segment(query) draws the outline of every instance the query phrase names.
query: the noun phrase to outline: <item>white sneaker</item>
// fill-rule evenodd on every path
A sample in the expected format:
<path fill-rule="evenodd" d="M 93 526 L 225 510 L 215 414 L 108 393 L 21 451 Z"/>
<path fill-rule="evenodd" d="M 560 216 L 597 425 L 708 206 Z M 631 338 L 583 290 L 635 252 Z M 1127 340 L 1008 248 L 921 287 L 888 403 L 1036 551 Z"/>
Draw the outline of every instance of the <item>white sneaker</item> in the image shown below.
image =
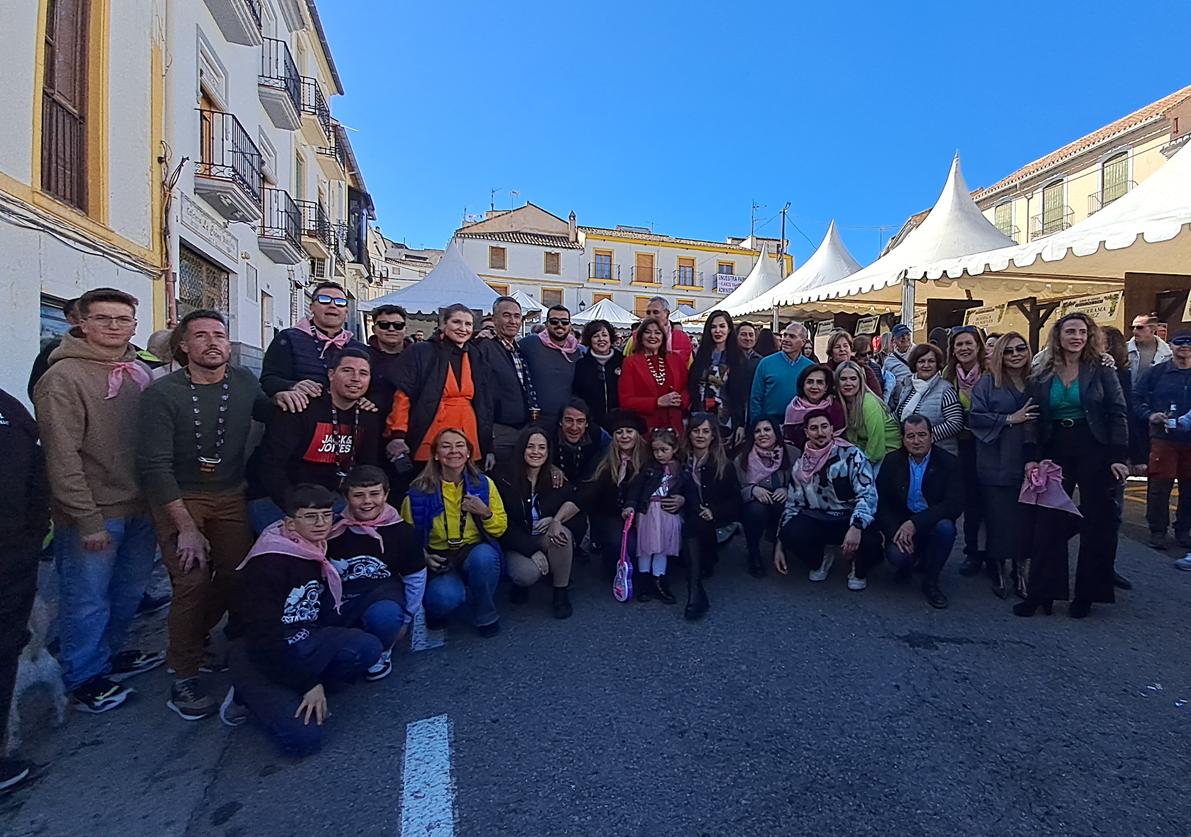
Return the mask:
<path fill-rule="evenodd" d="M 223 724 L 230 727 L 237 727 L 247 722 L 248 718 L 248 708 L 236 702 L 234 686 L 229 688 L 218 710 L 220 719 Z"/>
<path fill-rule="evenodd" d="M 828 578 L 832 566 L 834 562 L 835 555 L 834 551 L 829 551 L 825 553 L 822 563 L 819 568 L 810 571 L 808 577 L 811 582 L 823 582 Z"/>
<path fill-rule="evenodd" d="M 382 652 L 381 656 L 375 664 L 367 670 L 365 677 L 367 681 L 372 682 L 386 678 L 392 671 L 392 664 L 391 662 L 392 650 Z"/>
<path fill-rule="evenodd" d="M 861 591 L 867 588 L 867 580 L 863 578 L 858 578 L 855 574 L 854 567 L 849 573 L 847 584 L 848 589 L 854 591 Z"/>
<path fill-rule="evenodd" d="M 1176 569 L 1184 571 L 1191 571 L 1191 553 L 1189 553 L 1182 558 L 1173 561 L 1173 565 Z"/>

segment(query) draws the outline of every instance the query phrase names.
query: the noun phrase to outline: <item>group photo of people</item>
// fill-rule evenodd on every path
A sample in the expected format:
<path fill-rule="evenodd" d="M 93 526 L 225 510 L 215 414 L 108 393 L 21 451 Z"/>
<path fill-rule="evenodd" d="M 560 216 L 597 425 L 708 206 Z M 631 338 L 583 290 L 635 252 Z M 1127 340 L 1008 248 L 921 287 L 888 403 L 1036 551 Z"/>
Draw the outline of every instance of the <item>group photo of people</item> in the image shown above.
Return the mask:
<path fill-rule="evenodd" d="M 16 559 L 0 563 L 0 714 L 6 717 L 44 551 L 51 550 L 57 589 L 57 659 L 69 703 L 84 714 L 114 711 L 133 695 L 128 679 L 165 665 L 172 679 L 160 702 L 184 721 L 259 722 L 285 754 L 317 753 L 333 693 L 354 682 L 384 680 L 412 631 L 456 626 L 493 639 L 510 607 L 541 613 L 544 625 L 573 616 L 572 589 L 599 585 L 665 618 L 698 623 L 714 606 L 714 577 L 738 574 L 763 584 L 788 575 L 791 599 L 813 596 L 812 585 L 837 583 L 858 594 L 873 583 L 906 586 L 906 607 L 947 608 L 950 583 L 982 584 L 1018 618 L 1051 613 L 1059 601 L 1074 620 L 1090 616 L 1132 585 L 1115 567 L 1126 477 L 1148 471 L 1151 544 L 1166 545 L 1171 491 L 1191 460 L 1191 332 L 1158 339 L 1153 318 L 1137 318 L 1132 340 L 1078 312 L 1056 318 L 1037 353 L 1021 333 L 986 334 L 970 324 L 937 330 L 917 345 L 910 324 L 898 323 L 878 339 L 835 330 L 820 360 L 799 321 L 772 329 L 712 310 L 694 335 L 672 320 L 668 299 L 656 297 L 630 335 L 599 319 L 577 328 L 567 307 L 554 306 L 530 329 L 516 298 L 499 297 L 484 322 L 465 304 L 446 305 L 432 334 L 412 336 L 407 311 L 392 304 L 372 310 L 367 340 L 349 329 L 347 293 L 328 280 L 310 289 L 308 316 L 275 335 L 258 374 L 233 364 L 227 320 L 218 310 L 191 310 L 144 350 L 132 345 L 140 301 L 115 288 L 92 289 L 70 305 L 71 331 L 43 351 L 30 380 L 33 416 L 9 393 L 0 394 L 7 480 L 3 542 Z M 132 647 L 129 630 L 138 613 L 168 607 L 166 649 Z M 1179 501 L 1172 532 L 1180 546 L 1191 547 L 1191 516 Z M 164 602 L 148 594 L 158 561 L 172 591 Z M 961 582 L 943 574 L 958 544 Z M 231 686 L 215 691 L 211 674 L 227 671 Z M 1069 541 L 1078 534 L 1075 572 L 1070 578 Z M 2 780 L 13 781 L 22 763 L 9 759 Z"/>

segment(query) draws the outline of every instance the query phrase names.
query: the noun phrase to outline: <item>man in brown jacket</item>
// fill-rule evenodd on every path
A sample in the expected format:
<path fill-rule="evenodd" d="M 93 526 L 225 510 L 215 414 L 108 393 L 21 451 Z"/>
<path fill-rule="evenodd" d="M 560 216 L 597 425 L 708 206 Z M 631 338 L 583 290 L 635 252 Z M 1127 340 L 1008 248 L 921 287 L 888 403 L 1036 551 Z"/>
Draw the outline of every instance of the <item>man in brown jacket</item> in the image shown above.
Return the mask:
<path fill-rule="evenodd" d="M 60 585 L 60 656 L 65 684 L 77 709 L 98 714 L 121 705 L 132 692 L 118 681 L 161 665 L 165 655 L 121 648 L 151 575 L 156 548 L 154 526 L 141 493 L 136 465 L 139 401 L 151 376 L 130 345 L 136 326 L 136 299 L 127 293 L 107 288 L 90 291 L 79 300 L 80 325 L 67 334 L 50 357 L 50 367 L 33 390 L 36 413 L 45 454 L 55 528 L 54 545 Z"/>

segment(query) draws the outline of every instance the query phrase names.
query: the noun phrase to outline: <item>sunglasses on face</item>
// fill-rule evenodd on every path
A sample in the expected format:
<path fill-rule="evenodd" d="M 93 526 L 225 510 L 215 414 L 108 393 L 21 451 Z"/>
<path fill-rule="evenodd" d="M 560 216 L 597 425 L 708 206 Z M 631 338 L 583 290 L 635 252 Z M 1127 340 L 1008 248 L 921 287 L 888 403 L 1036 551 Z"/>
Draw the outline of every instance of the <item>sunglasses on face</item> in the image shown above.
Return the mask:
<path fill-rule="evenodd" d="M 327 294 L 319 294 L 314 297 L 314 302 L 325 305 L 334 305 L 337 307 L 344 308 L 348 306 L 348 301 L 346 298 L 338 297 L 333 297 Z"/>
<path fill-rule="evenodd" d="M 379 321 L 374 324 L 376 328 L 387 331 L 391 330 L 398 331 L 405 329 L 406 325 L 405 321 Z"/>
<path fill-rule="evenodd" d="M 1184 338 L 1176 338 L 1171 341 L 1170 345 L 1176 347 L 1191 347 L 1191 338 L 1182 337 Z"/>
<path fill-rule="evenodd" d="M 548 324 L 552 326 L 569 326 L 571 321 L 569 319 L 555 318 L 552 317 L 547 320 Z"/>
<path fill-rule="evenodd" d="M 1010 355 L 1014 355 L 1026 353 L 1029 351 L 1029 347 L 1024 344 L 1005 347 L 1004 353 Z"/>

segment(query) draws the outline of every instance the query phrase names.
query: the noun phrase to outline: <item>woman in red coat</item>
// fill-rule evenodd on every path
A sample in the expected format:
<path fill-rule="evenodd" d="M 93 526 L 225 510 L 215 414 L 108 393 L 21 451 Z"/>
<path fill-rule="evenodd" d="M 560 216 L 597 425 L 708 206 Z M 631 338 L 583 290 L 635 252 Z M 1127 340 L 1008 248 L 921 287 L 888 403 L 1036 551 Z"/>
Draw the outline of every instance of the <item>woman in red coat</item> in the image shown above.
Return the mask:
<path fill-rule="evenodd" d="M 667 350 L 665 332 L 659 320 L 649 317 L 639 325 L 632 353 L 624 359 L 619 384 L 619 398 L 621 408 L 633 411 L 642 417 L 648 430 L 668 428 L 679 434 L 683 433 L 685 415 L 689 407 L 689 395 L 687 389 L 687 364 L 679 354 Z"/>

